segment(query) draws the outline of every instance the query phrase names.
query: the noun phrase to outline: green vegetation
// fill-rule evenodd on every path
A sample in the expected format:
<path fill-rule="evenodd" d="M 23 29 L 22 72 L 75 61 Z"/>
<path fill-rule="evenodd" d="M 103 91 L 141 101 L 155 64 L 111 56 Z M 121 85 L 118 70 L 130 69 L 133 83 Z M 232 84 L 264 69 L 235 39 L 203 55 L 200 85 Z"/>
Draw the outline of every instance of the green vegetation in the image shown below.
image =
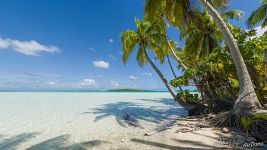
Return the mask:
<path fill-rule="evenodd" d="M 267 26 L 267 0 L 262 0 L 262 5 L 252 13 L 248 20 L 248 26 L 252 27 L 262 22 L 262 27 L 263 27 Z"/>
<path fill-rule="evenodd" d="M 189 103 L 197 104 L 198 96 L 198 94 L 191 94 L 190 91 L 186 90 L 183 91 L 178 93 L 177 92 L 177 97 L 180 99 L 182 99 Z"/>
<path fill-rule="evenodd" d="M 246 136 L 248 137 L 248 133 L 249 127 L 253 124 L 254 120 L 250 119 L 251 118 L 241 117 L 241 123 L 244 128 L 245 128 L 246 132 Z"/>
<path fill-rule="evenodd" d="M 246 135 L 248 138 L 250 126 L 252 126 L 256 122 L 262 119 L 265 120 L 267 120 L 267 114 L 265 113 L 258 113 L 252 118 L 242 116 L 244 117 L 241 117 L 240 123 L 241 121 L 241 124 L 245 130 L 246 131 Z"/>
<path fill-rule="evenodd" d="M 140 67 L 148 62 L 158 75 L 176 101 L 189 111 L 192 114 L 200 114 L 204 112 L 201 108 L 208 109 L 205 112 L 219 113 L 222 111 L 228 111 L 222 120 L 217 118 L 215 125 L 221 125 L 239 128 L 243 125 L 247 132 L 251 122 L 247 118 L 255 117 L 257 113 L 267 101 L 267 38 L 267 34 L 256 38 L 256 31 L 252 29 L 248 31 L 229 23 L 228 19 L 239 19 L 243 15 L 243 11 L 226 9 L 230 1 L 212 0 L 200 0 L 196 1 L 188 0 L 146 0 L 145 9 L 145 17 L 141 20 L 136 20 L 136 30 L 128 30 L 122 34 L 123 55 L 122 59 L 125 64 L 133 50 L 137 48 L 138 52 L 136 59 Z M 250 27 L 262 22 L 262 26 L 266 26 L 266 15 L 267 13 L 266 0 L 263 0 L 262 6 L 258 9 L 254 11 L 248 21 Z M 168 81 L 161 72 L 149 58 L 153 54 L 160 63 L 164 63 L 166 58 L 174 76 L 172 80 Z M 179 31 L 181 39 L 185 41 L 184 47 L 178 47 L 174 39 L 169 39 L 167 32 L 168 24 Z M 267 135 L 266 120 L 263 118 L 258 118 L 252 130 L 256 135 L 262 132 Z M 198 92 L 202 96 L 193 95 L 188 92 L 181 89 L 179 93 L 175 93 L 174 87 L 179 87 L 182 86 L 196 86 Z M 169 59 L 175 59 L 177 63 L 178 68 L 173 68 Z M 179 69 L 183 70 L 183 74 L 177 77 L 175 73 Z M 263 139 L 267 139 L 264 135 Z"/>

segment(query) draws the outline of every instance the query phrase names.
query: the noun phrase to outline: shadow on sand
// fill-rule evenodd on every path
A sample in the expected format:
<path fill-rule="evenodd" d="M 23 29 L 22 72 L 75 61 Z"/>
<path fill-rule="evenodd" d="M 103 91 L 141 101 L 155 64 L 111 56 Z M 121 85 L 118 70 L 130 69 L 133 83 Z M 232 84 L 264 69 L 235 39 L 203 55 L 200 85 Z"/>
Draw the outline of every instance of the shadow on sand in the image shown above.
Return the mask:
<path fill-rule="evenodd" d="M 140 99 L 136 102 L 141 102 L 143 103 L 126 102 L 108 103 L 94 109 L 90 112 L 83 112 L 82 114 L 92 113 L 96 115 L 95 121 L 98 121 L 107 117 L 114 116 L 120 125 L 125 126 L 124 121 L 125 123 L 125 114 L 129 114 L 131 119 L 137 121 L 142 120 L 155 123 L 158 123 L 162 121 L 169 120 L 172 115 L 179 115 L 186 114 L 184 109 L 177 105 L 172 100 L 168 99 L 151 100 L 149 99 Z M 89 149 L 96 148 L 101 145 L 106 144 L 111 144 L 110 142 L 101 140 L 93 140 L 81 143 L 69 143 L 69 139 L 70 135 L 66 134 L 67 135 L 62 135 L 48 139 L 39 143 L 33 145 L 26 150 L 44 150 L 48 149 L 53 150 L 66 150 L 64 149 L 73 150 L 84 150 Z M 5 138 L 5 136 L 0 135 L 1 140 L 0 141 L 0 150 L 12 149 L 16 149 L 20 145 L 34 138 L 40 134 L 38 133 L 24 133 L 11 137 Z M 177 148 L 166 145 L 158 143 L 158 147 Z M 139 143 L 144 143 L 143 141 L 133 140 L 131 141 Z M 151 144 L 153 143 L 145 142 L 147 144 Z M 146 103 L 150 103 L 147 105 L 146 107 Z"/>
<path fill-rule="evenodd" d="M 23 133 L 21 134 L 7 138 L 6 139 L 2 137 L 3 138 L 0 143 L 0 149 L 3 150 L 9 150 L 16 149 L 16 147 L 24 142 L 26 142 L 33 138 L 37 135 L 39 134 L 37 133 Z"/>
<path fill-rule="evenodd" d="M 131 141 L 136 143 L 139 144 L 143 144 L 159 148 L 170 150 L 201 150 L 204 148 L 193 148 L 196 147 L 205 147 L 205 149 L 214 149 L 214 147 L 212 146 L 206 145 L 204 144 L 200 141 L 190 141 L 182 140 L 180 141 L 176 139 L 173 140 L 177 140 L 178 143 L 182 142 L 183 143 L 189 144 L 191 145 L 190 147 L 186 147 L 176 146 L 160 143 L 146 140 L 142 140 L 133 138 L 132 140 L 131 138 Z"/>
<path fill-rule="evenodd" d="M 102 105 L 99 107 L 92 110 L 94 111 L 82 112 L 82 114 L 86 114 L 91 113 L 97 116 L 95 118 L 94 122 L 98 121 L 107 117 L 113 116 L 115 117 L 117 122 L 122 126 L 126 127 L 125 120 L 131 119 L 129 120 L 136 123 L 134 124 L 138 124 L 137 122 L 141 120 L 149 122 L 157 123 L 157 124 L 163 121 L 168 120 L 169 120 L 171 116 L 175 115 L 179 116 L 180 115 L 185 115 L 186 111 L 180 106 L 176 104 L 173 100 L 169 99 L 149 100 L 151 99 L 139 99 L 139 101 L 144 103 L 145 104 L 141 104 L 132 102 L 122 102 L 110 103 Z M 146 107 L 145 103 L 149 103 L 148 107 L 147 105 Z"/>
<path fill-rule="evenodd" d="M 49 139 L 38 144 L 34 145 L 26 150 L 67 150 L 86 150 L 88 149 L 97 147 L 103 144 L 109 143 L 106 141 L 98 140 L 94 140 L 81 143 L 68 144 L 69 135 L 62 135 L 57 137 Z"/>
<path fill-rule="evenodd" d="M 29 148 L 26 149 L 29 150 L 75 150 L 85 150 L 95 148 L 103 144 L 108 144 L 111 142 L 99 140 L 93 140 L 81 143 L 74 143 L 70 144 L 68 143 L 69 135 L 62 135 L 57 137 L 51 138 L 40 143 L 34 145 Z M 40 135 L 37 133 L 25 133 L 10 137 L 5 139 L 4 137 L 0 142 L 0 150 L 12 150 L 17 149 L 18 146 L 34 138 L 38 135 Z"/>

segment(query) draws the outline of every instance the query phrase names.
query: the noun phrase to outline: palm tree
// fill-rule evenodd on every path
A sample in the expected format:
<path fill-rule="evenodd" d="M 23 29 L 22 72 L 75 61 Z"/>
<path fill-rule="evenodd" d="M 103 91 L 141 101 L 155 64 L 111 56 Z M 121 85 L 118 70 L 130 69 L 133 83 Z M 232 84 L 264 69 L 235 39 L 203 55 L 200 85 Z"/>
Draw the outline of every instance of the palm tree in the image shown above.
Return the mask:
<path fill-rule="evenodd" d="M 185 53 L 192 55 L 198 58 L 198 57 L 202 58 L 208 56 L 215 48 L 219 47 L 220 43 L 222 40 L 222 36 L 219 31 L 211 17 L 206 11 L 202 12 L 195 12 L 194 19 L 193 17 L 194 22 L 191 22 L 185 29 L 181 31 L 181 36 L 185 41 L 185 45 L 184 49 L 183 49 Z"/>
<path fill-rule="evenodd" d="M 235 103 L 233 110 L 234 110 L 234 114 L 238 117 L 238 116 L 250 113 L 254 110 L 261 107 L 257 97 L 250 77 L 246 66 L 235 39 L 221 16 L 215 9 L 218 6 L 226 6 L 228 0 L 198 0 L 202 5 L 211 16 L 217 25 L 218 28 L 222 34 L 226 43 L 230 50 L 231 55 L 237 72 L 240 88 L 239 95 Z M 190 19 L 194 17 L 194 10 L 191 6 L 193 1 L 189 0 L 146 0 L 146 13 L 150 16 L 157 16 L 155 17 L 150 17 L 150 19 L 154 19 L 160 16 L 165 16 L 172 24 L 176 26 L 182 30 L 184 28 L 190 23 Z"/>
<path fill-rule="evenodd" d="M 253 27 L 258 24 L 262 22 L 262 28 L 267 26 L 267 0 L 262 0 L 262 5 L 254 11 L 252 13 L 249 18 L 247 23 L 249 27 Z M 264 56 L 265 64 L 267 64 L 267 53 L 265 53 Z M 265 35 L 267 32 L 267 31 L 265 31 Z"/>
<path fill-rule="evenodd" d="M 188 19 L 190 17 L 185 17 L 188 21 L 183 23 L 184 25 L 179 24 L 178 18 L 172 19 L 175 17 L 167 16 L 167 17 L 171 23 L 183 29 L 179 31 L 181 31 L 181 35 L 186 41 L 186 46 L 184 50 L 189 53 L 203 56 L 208 54 L 213 49 L 218 46 L 218 39 L 221 34 L 218 34 L 218 32 L 214 22 L 212 22 L 210 17 L 205 11 L 204 13 L 197 11 L 190 11 L 182 11 L 176 14 L 190 14 L 185 16 L 192 16 Z M 161 22 L 159 24 L 164 32 L 165 37 L 167 42 L 166 41 L 165 49 L 167 49 L 167 55 L 170 52 L 172 56 L 176 59 L 182 70 L 186 71 L 188 68 L 188 66 L 182 62 L 181 58 L 177 54 L 176 46 L 174 42 L 168 40 L 168 36 L 166 32 L 167 25 L 162 17 L 151 18 L 149 14 L 152 15 L 158 12 L 154 8 L 152 13 L 150 9 L 147 9 L 148 16 L 145 16 L 151 20 L 155 20 L 155 22 Z M 192 79 L 194 83 L 198 90 L 201 94 L 203 100 L 203 88 L 198 84 L 199 80 L 197 77 L 193 77 Z M 171 9 L 164 8 L 164 4 L 158 3 L 158 8 L 162 10 L 162 11 L 166 11 L 166 14 L 172 14 Z M 182 5 L 187 6 L 186 1 L 179 3 L 173 2 L 175 3 L 169 2 L 176 7 Z M 224 16 L 228 16 L 231 14 L 232 18 L 238 14 L 234 11 Z M 148 2 L 147 0 L 148 4 L 147 5 L 151 4 L 154 5 L 152 1 Z M 155 15 L 162 15 L 162 13 L 158 13 L 160 14 Z M 191 22 L 190 20 L 195 19 Z M 216 29 L 216 34 L 214 33 Z M 159 2 L 161 1 L 156 1 Z"/>
<path fill-rule="evenodd" d="M 174 77 L 175 78 L 177 78 L 177 76 L 174 70 L 170 60 L 169 55 L 165 56 L 167 57 L 167 60 L 171 70 Z M 181 86 L 178 86 L 181 93 L 182 91 L 183 93 L 183 90 Z"/>
<path fill-rule="evenodd" d="M 237 43 L 235 39 L 226 24 L 223 19 L 211 4 L 206 0 L 200 0 L 204 7 L 205 7 L 216 23 L 219 29 L 223 35 L 225 40 L 225 42 L 229 48 L 237 73 L 240 87 L 240 90 L 239 95 L 234 105 L 234 114 L 238 117 L 242 115 L 246 115 L 253 112 L 256 108 L 261 108 L 261 104 L 259 102 L 252 82 L 248 71 L 245 63 L 241 54 Z"/>
<path fill-rule="evenodd" d="M 253 27 L 258 24 L 262 22 L 262 25 L 260 26 L 264 27 L 267 26 L 267 0 L 262 0 L 262 2 L 261 6 L 254 11 L 252 13 L 249 18 L 247 23 L 249 27 Z"/>
<path fill-rule="evenodd" d="M 187 109 L 191 109 L 193 107 L 182 100 L 176 98 L 176 93 L 165 77 L 153 62 L 150 58 L 147 53 L 147 49 L 152 50 L 156 56 L 162 63 L 164 59 L 164 55 L 159 45 L 163 42 L 162 36 L 160 34 L 159 30 L 157 30 L 156 26 L 147 21 L 143 20 L 142 21 L 138 20 L 136 20 L 136 25 L 137 29 L 136 31 L 130 30 L 128 30 L 122 34 L 122 39 L 121 37 L 123 48 L 123 53 L 122 60 L 124 64 L 126 63 L 129 58 L 135 47 L 138 47 L 138 50 L 136 59 L 139 65 L 142 66 L 147 63 L 149 63 L 161 79 L 175 100 L 185 108 Z"/>

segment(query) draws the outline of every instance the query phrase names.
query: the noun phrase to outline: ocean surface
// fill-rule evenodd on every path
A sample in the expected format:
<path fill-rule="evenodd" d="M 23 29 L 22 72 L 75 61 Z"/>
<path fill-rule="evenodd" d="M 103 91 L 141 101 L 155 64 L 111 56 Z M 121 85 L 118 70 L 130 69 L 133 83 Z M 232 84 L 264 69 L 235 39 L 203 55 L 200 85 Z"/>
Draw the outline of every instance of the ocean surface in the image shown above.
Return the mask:
<path fill-rule="evenodd" d="M 66 145 L 99 139 L 109 140 L 112 136 L 116 137 L 125 134 L 135 134 L 156 128 L 158 124 L 169 120 L 181 115 L 186 115 L 186 111 L 179 105 L 171 99 L 171 95 L 167 92 L 91 92 L 6 92 L 0 92 L 0 149 L 49 149 L 66 148 Z M 126 123 L 124 119 L 127 115 L 133 119 L 139 127 L 132 127 Z"/>

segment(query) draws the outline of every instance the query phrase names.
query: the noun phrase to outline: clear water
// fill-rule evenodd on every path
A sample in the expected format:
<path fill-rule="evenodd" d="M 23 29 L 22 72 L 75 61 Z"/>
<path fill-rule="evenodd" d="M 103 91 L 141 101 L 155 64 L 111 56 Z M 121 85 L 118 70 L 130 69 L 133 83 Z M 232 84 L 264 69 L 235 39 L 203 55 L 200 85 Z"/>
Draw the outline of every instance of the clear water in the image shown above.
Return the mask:
<path fill-rule="evenodd" d="M 55 137 L 65 136 L 67 135 L 70 141 L 75 143 L 97 138 L 106 139 L 115 134 L 125 133 L 142 132 L 142 130 L 150 129 L 160 123 L 177 116 L 186 114 L 186 111 L 180 106 L 172 100 L 170 94 L 166 92 L 137 92 L 132 93 L 100 92 L 42 92 L 2 92 L 0 95 L 0 149 L 22 149 L 31 147 Z M 130 128 L 124 125 L 123 118 L 126 112 L 127 113 L 131 114 L 139 123 L 142 128 Z"/>

